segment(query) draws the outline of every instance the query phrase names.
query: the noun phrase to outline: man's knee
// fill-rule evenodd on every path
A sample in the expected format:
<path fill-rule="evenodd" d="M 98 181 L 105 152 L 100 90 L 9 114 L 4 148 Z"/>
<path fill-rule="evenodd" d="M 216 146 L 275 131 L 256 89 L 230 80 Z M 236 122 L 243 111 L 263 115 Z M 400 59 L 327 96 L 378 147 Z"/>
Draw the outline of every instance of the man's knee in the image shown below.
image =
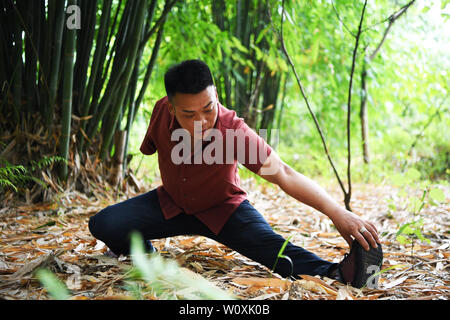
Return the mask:
<path fill-rule="evenodd" d="M 103 238 L 102 234 L 105 234 L 105 231 L 107 231 L 107 228 L 106 223 L 104 217 L 105 213 L 108 209 L 109 208 L 105 208 L 89 218 L 88 226 L 89 230 L 94 237 L 98 239 Z"/>
<path fill-rule="evenodd" d="M 90 217 L 88 224 L 88 227 L 90 232 L 93 236 L 97 238 L 96 233 L 97 235 L 98 221 L 97 214 L 95 215 Z"/>

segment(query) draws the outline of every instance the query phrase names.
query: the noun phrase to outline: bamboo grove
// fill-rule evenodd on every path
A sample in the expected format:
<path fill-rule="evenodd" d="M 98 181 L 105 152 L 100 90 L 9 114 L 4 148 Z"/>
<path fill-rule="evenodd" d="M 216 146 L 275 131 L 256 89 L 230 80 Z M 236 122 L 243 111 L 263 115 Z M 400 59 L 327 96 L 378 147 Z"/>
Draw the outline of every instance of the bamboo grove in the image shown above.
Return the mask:
<path fill-rule="evenodd" d="M 68 159 L 70 148 L 83 158 L 90 154 L 107 161 L 114 149 L 114 136 L 122 138 L 122 150 L 115 150 L 123 156 L 113 158 L 122 166 L 126 154 L 128 135 L 152 73 L 161 43 L 166 19 L 177 0 L 158 1 L 154 0 L 118 1 L 78 0 L 39 0 L 1 0 L 0 4 L 1 36 L 0 65 L 1 99 L 0 108 L 1 114 L 0 127 L 2 134 L 2 158 L 15 164 L 42 157 L 44 153 Z M 145 47 L 153 49 L 149 63 L 141 63 Z M 67 179 L 68 165 L 59 165 L 59 176 L 61 180 Z M 125 114 L 127 118 L 125 128 L 120 121 Z M 142 81 L 137 81 L 141 71 L 145 74 Z"/>
<path fill-rule="evenodd" d="M 276 106 L 283 106 L 282 101 L 278 101 L 280 96 L 281 82 L 285 83 L 287 78 L 287 67 L 282 59 L 276 59 L 270 60 L 268 52 L 272 50 L 277 51 L 279 45 L 277 39 L 265 37 L 266 33 L 271 30 L 271 23 L 269 13 L 270 5 L 277 7 L 268 1 L 238 1 L 234 6 L 230 6 L 225 0 L 212 1 L 212 8 L 213 20 L 220 30 L 234 34 L 243 47 L 244 55 L 248 65 L 242 64 L 236 68 L 231 67 L 229 55 L 222 49 L 224 58 L 221 62 L 220 68 L 222 72 L 216 77 L 215 81 L 221 100 L 229 106 L 235 106 L 236 112 L 244 118 L 251 127 L 268 129 L 280 127 L 274 122 Z M 236 14 L 229 14 L 232 7 Z M 267 137 L 270 141 L 270 129 Z"/>

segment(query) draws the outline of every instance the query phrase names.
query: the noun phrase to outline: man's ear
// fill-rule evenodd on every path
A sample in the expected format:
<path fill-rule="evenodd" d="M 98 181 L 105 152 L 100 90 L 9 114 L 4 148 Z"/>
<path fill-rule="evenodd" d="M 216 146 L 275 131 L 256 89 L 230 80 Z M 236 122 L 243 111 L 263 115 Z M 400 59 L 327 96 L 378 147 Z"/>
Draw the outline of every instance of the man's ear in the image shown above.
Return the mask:
<path fill-rule="evenodd" d="M 175 115 L 176 111 L 175 113 L 175 108 L 169 100 L 168 103 L 168 108 L 169 112 L 173 115 Z"/>

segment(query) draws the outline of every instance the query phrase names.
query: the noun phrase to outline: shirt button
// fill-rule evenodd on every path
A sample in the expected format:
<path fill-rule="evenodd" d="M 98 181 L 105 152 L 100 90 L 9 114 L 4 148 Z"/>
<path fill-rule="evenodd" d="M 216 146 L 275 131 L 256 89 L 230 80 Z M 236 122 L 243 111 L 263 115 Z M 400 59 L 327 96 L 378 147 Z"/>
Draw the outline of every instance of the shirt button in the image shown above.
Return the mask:
<path fill-rule="evenodd" d="M 182 181 L 185 182 L 188 180 L 185 178 L 183 178 Z"/>
<path fill-rule="evenodd" d="M 190 199 L 193 201 L 195 201 L 195 198 Z"/>

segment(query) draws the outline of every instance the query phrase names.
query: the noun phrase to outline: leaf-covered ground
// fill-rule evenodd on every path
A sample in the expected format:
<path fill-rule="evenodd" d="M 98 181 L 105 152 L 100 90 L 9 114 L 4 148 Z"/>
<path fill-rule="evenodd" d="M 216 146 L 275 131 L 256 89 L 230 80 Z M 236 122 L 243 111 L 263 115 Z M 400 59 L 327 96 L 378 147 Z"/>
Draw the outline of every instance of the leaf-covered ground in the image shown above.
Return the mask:
<path fill-rule="evenodd" d="M 326 278 L 305 276 L 301 279 L 294 281 L 281 278 L 269 270 L 222 245 L 204 237 L 183 236 L 156 240 L 152 242 L 164 257 L 176 259 L 180 266 L 191 270 L 241 299 L 446 299 L 450 298 L 449 258 L 450 254 L 449 187 L 440 185 L 445 195 L 445 200 L 437 205 L 426 205 L 420 213 L 424 221 L 422 232 L 430 243 L 415 241 L 413 248 L 410 244 L 402 245 L 396 241 L 396 234 L 400 226 L 412 220 L 412 213 L 406 208 L 412 197 L 421 197 L 421 189 L 408 189 L 404 195 L 397 188 L 387 185 L 358 184 L 353 186 L 352 208 L 354 212 L 374 222 L 381 234 L 384 256 L 383 269 L 377 289 L 356 289 Z M 0 299 L 50 299 L 49 294 L 35 277 L 34 272 L 39 268 L 48 267 L 69 287 L 73 299 L 123 299 L 132 298 L 127 279 L 131 265 L 130 257 L 113 258 L 103 254 L 108 250 L 104 244 L 92 237 L 87 228 L 88 218 L 107 205 L 122 199 L 104 197 L 94 201 L 75 191 L 62 196 L 57 203 L 37 205 L 16 204 L 0 209 Z M 338 262 L 348 250 L 347 244 L 338 234 L 327 217 L 287 196 L 277 188 L 258 187 L 251 181 L 243 181 L 251 202 L 265 217 L 274 229 L 285 237 L 293 235 L 291 241 L 330 261 Z M 158 299 L 148 288 L 142 287 L 140 294 L 143 299 Z M 343 197 L 338 188 L 330 187 L 326 190 L 339 200 Z"/>

